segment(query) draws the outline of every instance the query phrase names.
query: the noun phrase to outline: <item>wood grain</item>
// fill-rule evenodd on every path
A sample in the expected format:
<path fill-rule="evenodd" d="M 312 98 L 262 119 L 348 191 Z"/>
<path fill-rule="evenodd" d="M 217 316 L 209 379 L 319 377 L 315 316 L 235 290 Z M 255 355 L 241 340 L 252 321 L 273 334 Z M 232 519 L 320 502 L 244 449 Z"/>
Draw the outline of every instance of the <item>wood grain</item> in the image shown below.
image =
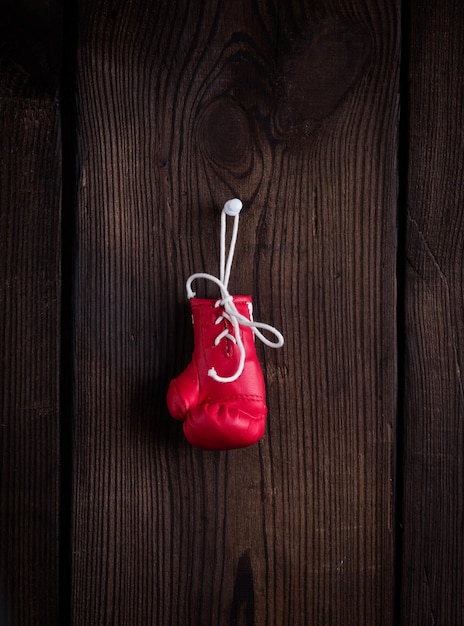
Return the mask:
<path fill-rule="evenodd" d="M 391 623 L 393 574 L 392 531 L 392 436 L 396 398 L 395 263 L 398 35 L 396 2 L 331 1 L 327 2 L 136 1 L 129 3 L 102 0 L 80 2 L 78 63 L 79 161 L 76 279 L 76 391 L 73 577 L 73 622 L 77 624 L 146 624 L 367 625 Z M 268 387 L 269 425 L 261 444 L 231 453 L 205 453 L 188 447 L 179 425 L 166 414 L 165 395 L 169 381 L 188 363 L 192 347 L 190 318 L 184 295 L 184 281 L 193 270 L 217 273 L 219 216 L 223 201 L 237 194 L 245 203 L 231 286 L 236 293 L 252 292 L 258 317 L 283 329 L 287 344 L 280 353 L 259 348 Z"/>
<path fill-rule="evenodd" d="M 59 429 L 58 396 L 59 320 L 59 122 L 55 104 L 14 101 L 0 98 L 0 262 L 0 378 L 1 382 L 0 397 L 1 416 L 0 431 L 0 622 L 2 626 L 34 624 L 58 624 L 58 543 Z"/>
<path fill-rule="evenodd" d="M 460 3 L 448 1 L 436 6 L 432 3 L 411 2 L 410 57 L 410 140 L 407 223 L 405 408 L 402 620 L 402 624 L 460 624 L 464 622 L 464 536 L 463 532 L 464 498 L 462 483 L 464 472 L 464 403 L 461 371 L 463 358 L 464 334 L 463 274 L 464 232 L 462 207 L 464 198 L 462 109 L 464 98 L 464 80 L 462 74 L 462 35 L 464 27 L 464 8 Z"/>
<path fill-rule="evenodd" d="M 59 427 L 60 262 L 60 133 L 59 112 L 56 103 L 57 69 L 42 68 L 52 48 L 58 61 L 59 37 L 56 26 L 56 3 L 36 3 L 32 12 L 21 2 L 15 7 L 6 1 L 0 11 L 0 342 L 0 623 L 4 626 L 19 626 L 33 624 L 58 625 L 58 604 Z M 35 51 L 20 44 L 28 38 L 25 24 L 33 21 L 42 26 L 35 38 L 28 41 Z M 47 35 L 46 45 L 42 45 L 42 35 Z M 50 26 L 45 33 L 43 24 Z"/>

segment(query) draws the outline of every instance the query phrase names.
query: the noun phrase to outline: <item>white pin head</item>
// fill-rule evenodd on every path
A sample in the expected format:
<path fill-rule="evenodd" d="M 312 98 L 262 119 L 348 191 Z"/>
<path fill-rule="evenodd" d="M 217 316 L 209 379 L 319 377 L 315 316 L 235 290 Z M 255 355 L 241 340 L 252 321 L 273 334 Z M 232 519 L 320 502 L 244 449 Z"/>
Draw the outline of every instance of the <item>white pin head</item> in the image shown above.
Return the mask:
<path fill-rule="evenodd" d="M 232 217 L 233 217 L 239 214 L 241 210 L 243 205 L 241 201 L 239 199 L 235 198 L 234 199 L 228 200 L 225 204 L 223 209 L 226 214 Z"/>

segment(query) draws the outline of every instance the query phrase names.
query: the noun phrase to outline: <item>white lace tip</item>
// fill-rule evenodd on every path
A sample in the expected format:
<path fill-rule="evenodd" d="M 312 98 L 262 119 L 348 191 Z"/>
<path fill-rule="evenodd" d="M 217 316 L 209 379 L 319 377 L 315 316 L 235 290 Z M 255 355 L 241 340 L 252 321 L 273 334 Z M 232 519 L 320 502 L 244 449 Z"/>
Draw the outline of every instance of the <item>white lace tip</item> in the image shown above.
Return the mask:
<path fill-rule="evenodd" d="M 242 201 L 237 198 L 233 198 L 235 199 L 231 199 L 226 202 L 223 209 L 226 214 L 232 217 L 234 217 L 239 214 L 243 206 Z"/>

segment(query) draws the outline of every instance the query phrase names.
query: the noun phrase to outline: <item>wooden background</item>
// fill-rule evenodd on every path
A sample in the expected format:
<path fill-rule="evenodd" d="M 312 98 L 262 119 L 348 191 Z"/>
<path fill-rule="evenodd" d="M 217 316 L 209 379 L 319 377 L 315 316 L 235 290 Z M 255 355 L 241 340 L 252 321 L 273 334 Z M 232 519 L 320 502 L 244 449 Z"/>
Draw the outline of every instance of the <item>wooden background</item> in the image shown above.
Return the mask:
<path fill-rule="evenodd" d="M 464 625 L 464 394 L 460 363 L 464 358 L 463 225 L 463 59 L 464 5 L 458 1 L 400 0 L 77 0 L 4 0 L 0 9 L 0 454 L 0 626 L 203 625 L 291 626 Z M 193 338 L 183 282 L 194 271 L 218 272 L 218 223 L 223 202 L 234 195 L 245 201 L 230 289 L 253 294 L 257 317 L 282 329 L 287 342 L 280 352 L 258 347 L 267 383 L 269 416 L 266 437 L 256 446 L 232 452 L 203 452 L 190 447 L 164 405 L 167 386 L 189 361 Z"/>

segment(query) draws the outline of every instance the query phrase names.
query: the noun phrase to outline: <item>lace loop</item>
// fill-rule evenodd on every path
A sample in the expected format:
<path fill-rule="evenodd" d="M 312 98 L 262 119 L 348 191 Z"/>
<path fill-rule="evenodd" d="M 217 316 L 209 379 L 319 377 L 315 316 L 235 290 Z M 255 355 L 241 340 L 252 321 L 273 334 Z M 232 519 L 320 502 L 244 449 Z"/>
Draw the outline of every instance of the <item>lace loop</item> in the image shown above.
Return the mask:
<path fill-rule="evenodd" d="M 279 348 L 284 344 L 284 339 L 281 333 L 273 326 L 260 322 L 256 322 L 242 315 L 237 309 L 232 296 L 228 290 L 228 285 L 238 232 L 239 215 L 242 205 L 238 199 L 228 201 L 225 205 L 221 215 L 220 260 L 220 279 L 208 273 L 195 273 L 190 276 L 186 283 L 187 298 L 191 299 L 196 295 L 191 286 L 196 279 L 203 279 L 211 281 L 219 287 L 222 297 L 215 302 L 215 308 L 223 308 L 223 313 L 217 318 L 215 325 L 226 319 L 232 327 L 235 336 L 226 328 L 218 334 L 214 342 L 216 346 L 225 338 L 230 340 L 238 346 L 240 357 L 236 372 L 228 377 L 219 376 L 214 367 L 208 371 L 208 375 L 218 382 L 228 383 L 237 380 L 243 372 L 246 357 L 246 353 L 240 333 L 240 325 L 251 328 L 255 336 L 268 347 Z M 234 220 L 233 230 L 226 263 L 225 257 L 226 241 L 226 215 L 232 216 Z M 260 330 L 264 330 L 274 335 L 277 341 L 270 341 Z"/>

